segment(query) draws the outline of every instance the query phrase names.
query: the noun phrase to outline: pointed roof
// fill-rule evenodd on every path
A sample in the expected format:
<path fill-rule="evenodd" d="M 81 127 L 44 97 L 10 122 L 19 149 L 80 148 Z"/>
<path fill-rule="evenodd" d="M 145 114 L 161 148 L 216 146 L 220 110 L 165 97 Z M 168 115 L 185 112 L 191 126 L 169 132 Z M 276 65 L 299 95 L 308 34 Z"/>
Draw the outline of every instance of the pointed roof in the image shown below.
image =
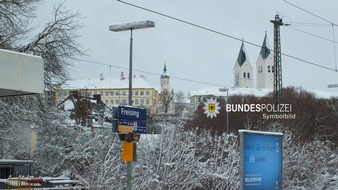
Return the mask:
<path fill-rule="evenodd" d="M 266 59 L 270 53 L 271 52 L 270 49 L 267 44 L 267 34 L 265 31 L 265 35 L 263 43 L 261 49 L 260 54 L 264 60 L 265 59 Z"/>
<path fill-rule="evenodd" d="M 166 73 L 167 69 L 166 66 L 166 62 L 164 65 L 163 72 L 165 72 L 161 75 L 161 79 L 165 78 L 169 78 L 169 77 Z"/>
<path fill-rule="evenodd" d="M 166 62 L 164 65 L 164 69 L 163 70 L 165 74 L 167 70 L 166 66 Z"/>
<path fill-rule="evenodd" d="M 244 47 L 244 43 L 242 39 L 242 44 L 240 50 L 237 60 L 238 63 L 241 67 L 247 59 L 246 54 Z"/>

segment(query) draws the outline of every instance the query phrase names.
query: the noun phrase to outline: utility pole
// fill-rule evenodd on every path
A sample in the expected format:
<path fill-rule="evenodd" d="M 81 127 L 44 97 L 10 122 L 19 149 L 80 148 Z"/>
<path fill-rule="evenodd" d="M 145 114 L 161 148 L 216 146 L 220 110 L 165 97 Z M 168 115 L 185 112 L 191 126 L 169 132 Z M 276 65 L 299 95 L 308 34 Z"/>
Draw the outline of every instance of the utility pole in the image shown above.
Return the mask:
<path fill-rule="evenodd" d="M 281 56 L 280 27 L 282 25 L 284 25 L 281 18 L 279 18 L 279 15 L 276 15 L 274 20 L 269 21 L 272 22 L 274 25 L 274 95 L 275 103 L 276 105 L 282 102 L 282 71 Z"/>

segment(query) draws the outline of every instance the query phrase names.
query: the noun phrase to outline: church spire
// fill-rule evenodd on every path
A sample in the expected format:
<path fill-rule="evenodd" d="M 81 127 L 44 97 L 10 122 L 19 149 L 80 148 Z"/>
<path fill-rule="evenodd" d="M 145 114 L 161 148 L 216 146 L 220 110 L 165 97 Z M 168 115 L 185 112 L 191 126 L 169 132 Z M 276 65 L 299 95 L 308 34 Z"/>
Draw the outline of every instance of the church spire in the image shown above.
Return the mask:
<path fill-rule="evenodd" d="M 167 68 L 166 69 L 166 64 L 165 62 L 163 70 L 164 74 L 166 74 Z"/>
<path fill-rule="evenodd" d="M 170 77 L 166 74 L 167 70 L 166 63 L 164 63 L 163 74 L 161 75 L 161 79 L 164 78 L 168 78 Z"/>
<path fill-rule="evenodd" d="M 267 33 L 265 30 L 265 35 L 263 43 L 261 49 L 260 54 L 264 60 L 267 58 L 270 53 L 270 49 L 267 44 Z"/>
<path fill-rule="evenodd" d="M 170 90 L 170 77 L 165 73 L 167 72 L 166 63 L 165 64 L 164 62 L 163 73 L 160 78 L 161 84 L 161 93 L 165 91 L 169 92 Z"/>
<path fill-rule="evenodd" d="M 244 47 L 244 41 L 242 38 L 242 43 L 239 54 L 237 60 L 238 64 L 241 66 L 243 65 L 247 58 L 246 59 L 246 55 Z"/>

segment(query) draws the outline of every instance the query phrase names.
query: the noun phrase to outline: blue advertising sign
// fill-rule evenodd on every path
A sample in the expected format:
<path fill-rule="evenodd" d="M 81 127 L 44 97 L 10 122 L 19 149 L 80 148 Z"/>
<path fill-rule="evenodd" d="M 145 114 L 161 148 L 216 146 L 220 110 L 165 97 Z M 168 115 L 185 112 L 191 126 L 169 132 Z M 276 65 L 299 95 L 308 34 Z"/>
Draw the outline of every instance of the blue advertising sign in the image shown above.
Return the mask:
<path fill-rule="evenodd" d="M 114 107 L 114 118 L 117 119 L 125 119 L 132 120 L 145 121 L 146 119 L 147 114 L 147 110 L 146 109 L 138 108 L 123 106 L 117 106 L 119 107 Z"/>
<path fill-rule="evenodd" d="M 260 132 L 256 131 L 244 130 L 239 130 L 241 139 L 241 190 L 255 190 L 259 189 L 280 190 L 282 189 L 282 140 L 283 134 L 281 133 Z"/>
<path fill-rule="evenodd" d="M 120 119 L 118 120 L 114 120 L 113 123 L 113 132 L 128 132 L 139 134 L 146 134 L 147 132 L 146 122 L 144 121 L 126 120 Z"/>

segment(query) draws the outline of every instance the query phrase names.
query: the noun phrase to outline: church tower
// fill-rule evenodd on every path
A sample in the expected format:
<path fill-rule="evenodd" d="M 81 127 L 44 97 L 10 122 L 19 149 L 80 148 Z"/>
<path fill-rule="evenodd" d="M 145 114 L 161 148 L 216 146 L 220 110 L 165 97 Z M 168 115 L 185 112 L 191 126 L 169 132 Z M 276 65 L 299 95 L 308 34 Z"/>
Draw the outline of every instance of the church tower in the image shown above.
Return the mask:
<path fill-rule="evenodd" d="M 242 43 L 238 57 L 234 67 L 234 87 L 239 88 L 253 88 L 253 68 L 250 63 L 247 57 L 246 52 L 244 47 L 244 43 L 242 40 Z"/>
<path fill-rule="evenodd" d="M 273 88 L 274 78 L 274 76 L 273 55 L 268 45 L 267 37 L 267 33 L 265 31 L 265 35 L 263 43 L 261 49 L 260 53 L 256 62 L 256 87 L 259 88 L 266 88 L 271 89 Z"/>
<path fill-rule="evenodd" d="M 163 73 L 160 78 L 161 86 L 161 92 L 165 91 L 166 90 L 168 92 L 170 92 L 170 78 L 166 73 L 167 71 L 166 64 L 164 64 Z"/>

